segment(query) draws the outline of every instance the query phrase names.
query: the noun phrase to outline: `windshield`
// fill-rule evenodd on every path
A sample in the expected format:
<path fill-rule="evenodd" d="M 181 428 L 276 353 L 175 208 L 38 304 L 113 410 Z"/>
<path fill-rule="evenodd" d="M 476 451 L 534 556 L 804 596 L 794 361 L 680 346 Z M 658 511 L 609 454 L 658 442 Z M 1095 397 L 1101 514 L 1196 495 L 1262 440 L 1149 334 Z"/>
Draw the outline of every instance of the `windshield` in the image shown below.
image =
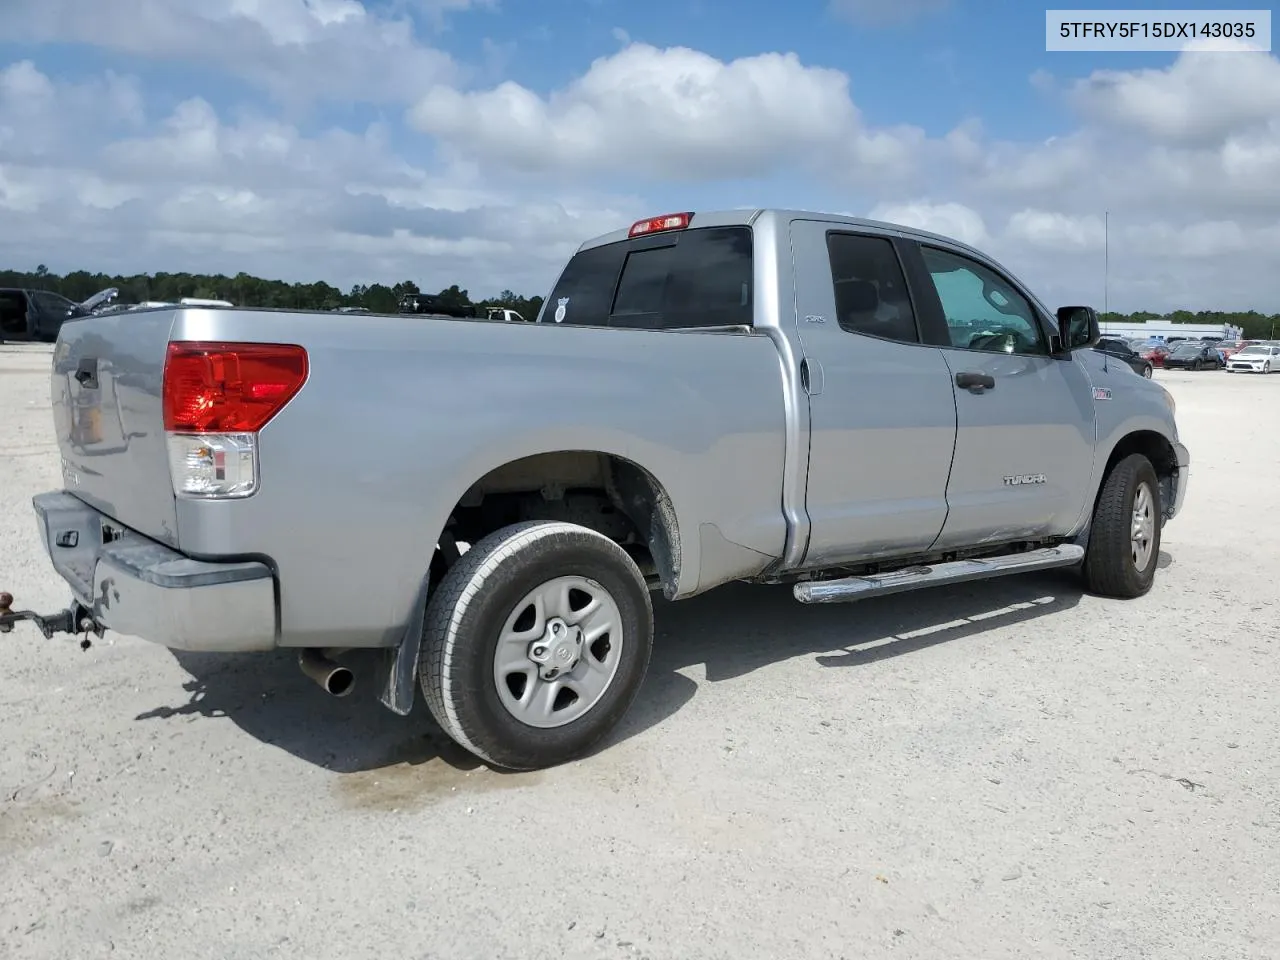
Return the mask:
<path fill-rule="evenodd" d="M 1268 355 L 1269 351 L 1268 348 L 1259 346 L 1249 346 L 1239 351 L 1237 355 L 1243 356 L 1246 355 Z"/>
<path fill-rule="evenodd" d="M 1176 355 L 1189 355 L 1198 354 L 1203 348 L 1200 344 L 1180 343 L 1174 348 L 1173 353 Z"/>

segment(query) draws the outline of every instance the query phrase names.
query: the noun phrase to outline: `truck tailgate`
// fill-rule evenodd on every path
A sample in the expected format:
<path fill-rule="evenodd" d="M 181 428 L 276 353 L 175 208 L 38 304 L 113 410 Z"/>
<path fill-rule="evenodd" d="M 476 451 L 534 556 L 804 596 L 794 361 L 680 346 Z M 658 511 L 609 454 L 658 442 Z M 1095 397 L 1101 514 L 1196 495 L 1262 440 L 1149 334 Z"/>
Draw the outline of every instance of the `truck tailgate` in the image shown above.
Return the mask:
<path fill-rule="evenodd" d="M 52 364 L 51 398 L 66 490 L 127 527 L 171 546 L 177 546 L 176 506 L 170 476 L 162 410 L 162 383 L 166 351 L 174 316 L 172 309 L 87 317 L 63 323 Z"/>

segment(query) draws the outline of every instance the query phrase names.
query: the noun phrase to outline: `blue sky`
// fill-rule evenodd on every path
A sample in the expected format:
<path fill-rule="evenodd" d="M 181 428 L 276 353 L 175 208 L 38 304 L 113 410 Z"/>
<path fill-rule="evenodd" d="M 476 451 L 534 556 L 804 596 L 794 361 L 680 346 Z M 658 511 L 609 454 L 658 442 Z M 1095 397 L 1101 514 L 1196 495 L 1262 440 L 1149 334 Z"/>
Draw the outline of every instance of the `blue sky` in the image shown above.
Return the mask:
<path fill-rule="evenodd" d="M 153 0 L 6 0 L 0 18 L 0 176 L 0 214 L 30 228 L 0 237 L 0 258 L 14 267 L 226 270 L 341 283 L 412 278 L 427 287 L 459 281 L 484 294 L 506 287 L 541 293 L 576 242 L 637 217 L 670 209 L 767 204 L 831 209 L 911 222 L 984 245 L 1054 299 L 1097 290 L 1103 211 L 1110 211 L 1116 273 L 1111 301 L 1118 306 L 1267 307 L 1273 295 L 1258 276 L 1276 264 L 1267 247 L 1280 229 L 1280 64 L 1267 53 L 1045 53 L 1044 7 L 1007 0 L 797 0 L 793 3 L 625 0 Z"/>

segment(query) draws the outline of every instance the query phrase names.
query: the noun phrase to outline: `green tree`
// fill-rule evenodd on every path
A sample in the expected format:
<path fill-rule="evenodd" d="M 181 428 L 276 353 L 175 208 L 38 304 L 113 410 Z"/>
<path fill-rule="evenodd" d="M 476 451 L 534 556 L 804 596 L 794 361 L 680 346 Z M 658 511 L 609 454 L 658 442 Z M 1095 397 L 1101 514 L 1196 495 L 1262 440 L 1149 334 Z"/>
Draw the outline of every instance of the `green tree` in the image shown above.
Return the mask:
<path fill-rule="evenodd" d="M 332 310 L 341 307 L 363 307 L 373 312 L 395 313 L 401 296 L 421 292 L 420 285 L 409 279 L 389 287 L 383 284 L 355 284 L 345 293 L 327 282 L 295 283 L 265 279 L 240 271 L 234 276 L 160 272 L 152 275 L 113 276 L 76 269 L 63 277 L 51 272 L 42 263 L 33 271 L 0 270 L 0 287 L 52 290 L 79 302 L 108 287 L 117 287 L 121 303 L 152 301 L 175 302 L 185 296 L 229 300 L 239 306 L 312 310 Z M 530 313 L 530 304 L 541 304 L 541 298 L 527 299 L 505 289 L 496 301 L 483 301 L 478 305 L 499 305 L 518 310 L 529 320 L 536 314 L 536 305 Z M 440 291 L 439 298 L 450 306 L 472 306 L 469 292 L 454 284 Z"/>

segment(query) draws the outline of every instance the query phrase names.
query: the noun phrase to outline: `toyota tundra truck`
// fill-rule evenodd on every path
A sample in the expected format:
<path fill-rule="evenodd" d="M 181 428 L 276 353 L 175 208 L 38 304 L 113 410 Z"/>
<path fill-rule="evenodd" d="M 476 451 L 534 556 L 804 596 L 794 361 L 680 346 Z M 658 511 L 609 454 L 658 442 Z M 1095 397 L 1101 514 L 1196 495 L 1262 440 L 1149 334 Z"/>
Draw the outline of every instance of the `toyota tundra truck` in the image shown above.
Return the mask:
<path fill-rule="evenodd" d="M 42 538 L 73 599 L 61 615 L 4 610 L 3 628 L 30 618 L 46 632 L 127 633 L 176 649 L 238 654 L 287 648 L 330 694 L 348 693 L 355 678 L 343 655 L 373 647 L 371 681 L 387 708 L 407 716 L 419 690 L 434 720 L 463 747 L 496 767 L 533 770 L 581 756 L 615 728 L 642 686 L 653 641 L 652 592 L 677 602 L 733 581 L 792 585 L 795 602 L 819 605 L 1049 568 L 1075 568 L 1092 593 L 1135 599 L 1153 587 L 1163 526 L 1182 508 L 1190 469 L 1169 392 L 1093 346 L 1100 335 L 1095 311 L 1082 305 L 1051 309 L 992 257 L 952 239 L 892 224 L 810 212 L 759 210 L 661 215 L 584 243 L 568 261 L 534 323 L 512 324 L 481 318 L 368 316 L 357 328 L 333 313 L 181 306 L 67 320 L 54 347 L 51 389 L 64 486 L 33 498 Z"/>

